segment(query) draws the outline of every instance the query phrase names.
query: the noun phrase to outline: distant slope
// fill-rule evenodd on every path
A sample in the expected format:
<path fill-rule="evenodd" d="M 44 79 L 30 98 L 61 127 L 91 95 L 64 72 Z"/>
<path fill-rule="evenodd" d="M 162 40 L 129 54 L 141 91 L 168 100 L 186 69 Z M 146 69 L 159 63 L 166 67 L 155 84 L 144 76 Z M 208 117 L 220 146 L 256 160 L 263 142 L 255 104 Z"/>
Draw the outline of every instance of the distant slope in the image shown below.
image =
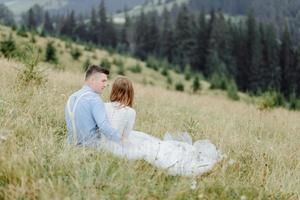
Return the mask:
<path fill-rule="evenodd" d="M 25 12 L 31 7 L 36 4 L 38 4 L 42 6 L 46 9 L 54 9 L 62 7 L 68 4 L 68 0 L 8 0 L 4 1 L 2 0 L 2 4 L 3 2 L 15 15 L 19 16 L 21 13 Z"/>
<path fill-rule="evenodd" d="M 13 11 L 15 15 L 19 16 L 21 13 L 25 12 L 31 7 L 35 4 L 38 4 L 45 8 L 45 9 L 54 11 L 59 12 L 63 12 L 67 11 L 74 10 L 78 13 L 89 13 L 91 9 L 97 7 L 100 3 L 101 0 L 0 0 L 0 3 L 4 3 L 9 9 Z M 105 2 L 108 13 L 114 13 L 120 10 L 124 10 L 124 7 L 130 8 L 144 3 L 146 1 L 144 0 L 106 0 Z"/>
<path fill-rule="evenodd" d="M 138 16 L 141 12 L 142 10 L 146 13 L 154 11 L 158 12 L 160 15 L 165 7 L 166 8 L 169 10 L 170 10 L 174 7 L 173 6 L 177 5 L 179 6 L 185 3 L 187 3 L 191 0 L 149 0 L 144 3 L 146 4 L 141 4 L 134 7 L 127 12 L 129 16 L 134 17 L 134 16 Z M 122 13 L 115 14 L 114 17 L 114 21 L 117 23 L 124 23 L 125 19 L 125 15 L 124 12 L 120 12 Z"/>
<path fill-rule="evenodd" d="M 192 93 L 192 83 L 193 79 L 186 80 L 184 74 L 180 74 L 170 69 L 168 71 L 168 76 L 163 75 L 162 69 L 156 70 L 146 67 L 146 63 L 132 57 L 122 55 L 115 53 L 111 53 L 103 49 L 95 48 L 64 41 L 56 38 L 48 37 L 40 37 L 35 35 L 36 42 L 34 44 L 37 48 L 41 49 L 41 65 L 46 68 L 64 69 L 72 71 L 81 72 L 82 74 L 82 66 L 88 59 L 91 64 L 99 64 L 106 60 L 111 64 L 111 76 L 117 76 L 120 70 L 120 66 L 123 66 L 125 75 L 135 82 L 140 84 L 165 88 L 169 90 L 175 90 L 177 83 L 182 83 L 184 86 L 184 91 L 188 93 Z M 12 31 L 12 29 L 5 26 L 0 25 L 0 41 L 5 40 L 11 32 L 18 48 L 24 48 L 25 44 L 31 43 L 32 36 L 28 32 L 28 37 L 22 37 L 16 34 L 16 31 Z M 49 63 L 42 62 L 45 55 L 46 43 L 52 41 L 57 52 L 58 62 L 56 66 Z M 76 48 L 82 53 L 78 60 L 74 60 L 71 55 L 71 51 Z M 205 81 L 201 81 L 202 91 L 209 89 L 209 84 Z M 131 69 L 138 65 L 141 67 L 140 72 L 133 72 Z M 171 79 L 172 84 L 167 80 Z M 2 56 L 0 52 L 0 57 Z"/>

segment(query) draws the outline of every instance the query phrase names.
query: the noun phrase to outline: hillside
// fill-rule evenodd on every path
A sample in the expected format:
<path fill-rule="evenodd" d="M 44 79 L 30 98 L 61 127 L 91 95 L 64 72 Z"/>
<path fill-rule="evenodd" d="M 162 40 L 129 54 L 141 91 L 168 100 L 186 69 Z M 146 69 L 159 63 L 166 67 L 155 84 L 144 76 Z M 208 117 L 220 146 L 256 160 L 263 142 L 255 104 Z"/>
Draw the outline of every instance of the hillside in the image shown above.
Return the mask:
<path fill-rule="evenodd" d="M 146 1 L 146 3 L 144 4 L 137 5 L 127 11 L 128 16 L 133 17 L 139 16 L 142 10 L 143 11 L 146 13 L 152 12 L 154 11 L 161 15 L 164 9 L 165 8 L 170 11 L 176 6 L 180 6 L 189 2 L 189 0 L 165 0 L 157 1 L 159 0 L 155 1 Z M 123 12 L 119 12 L 121 13 L 114 14 L 114 19 L 115 23 L 124 23 L 125 21 L 125 13 Z"/>
<path fill-rule="evenodd" d="M 169 76 L 172 80 L 172 84 L 168 83 L 168 77 L 164 76 L 161 71 L 156 71 L 152 69 L 146 67 L 145 63 L 127 56 L 117 55 L 119 54 L 110 53 L 104 50 L 85 46 L 69 42 L 67 42 L 54 38 L 46 38 L 35 35 L 36 40 L 35 46 L 42 51 L 40 57 L 45 57 L 44 56 L 47 42 L 53 42 L 55 48 L 56 48 L 58 60 L 58 64 L 52 66 L 48 63 L 43 62 L 43 58 L 41 60 L 42 68 L 52 68 L 64 70 L 70 70 L 82 73 L 82 67 L 84 63 L 88 60 L 92 64 L 99 64 L 103 61 L 108 61 L 111 65 L 112 76 L 117 75 L 119 70 L 120 65 L 124 66 L 125 75 L 130 77 L 137 82 L 146 85 L 152 85 L 161 87 L 165 88 L 174 89 L 176 83 L 183 83 L 185 87 L 185 92 L 191 92 L 192 88 L 191 89 L 192 80 L 186 81 L 183 75 L 178 74 L 171 70 L 169 72 Z M 27 37 L 22 37 L 18 35 L 13 31 L 9 28 L 0 25 L 0 41 L 1 41 L 8 37 L 11 32 L 13 37 L 16 41 L 17 45 L 22 48 L 25 48 L 27 44 L 31 41 L 33 36 L 29 33 Z M 71 50 L 78 49 L 82 54 L 78 60 L 74 60 L 71 55 Z M 135 72 L 132 72 L 131 68 L 137 67 L 135 66 L 138 65 L 142 68 L 139 73 Z M 208 83 L 202 82 L 204 89 L 208 87 Z"/>
<path fill-rule="evenodd" d="M 99 6 L 100 2 L 100 0 L 0 0 L 0 3 L 4 3 L 14 14 L 18 16 L 22 13 L 25 12 L 31 7 L 35 4 L 38 4 L 44 8 L 44 9 L 53 11 L 61 13 L 72 10 L 76 11 L 78 13 L 87 14 L 85 13 L 90 13 L 91 9 Z M 124 8 L 125 7 L 130 8 L 137 5 L 143 4 L 144 0 L 110 0 L 105 2 L 106 4 L 108 13 L 114 13 L 119 10 L 123 10 Z"/>
<path fill-rule="evenodd" d="M 35 35 L 36 43 L 44 52 L 47 40 L 52 40 L 58 49 L 59 65 L 40 62 L 46 82 L 41 85 L 24 86 L 18 77 L 19 69 L 24 69 L 24 64 L 17 61 L 0 58 L 0 162 L 0 199 L 163 199 L 298 199 L 300 194 L 299 170 L 300 156 L 300 113 L 279 108 L 267 111 L 260 111 L 254 104 L 247 104 L 243 101 L 232 101 L 222 94 L 206 90 L 195 95 L 166 89 L 166 78 L 152 69 L 146 68 L 142 62 L 142 73 L 132 73 L 126 69 L 126 74 L 133 80 L 135 91 L 134 107 L 137 113 L 135 130 L 140 130 L 162 138 L 165 132 L 178 132 L 187 131 L 191 133 L 194 140 L 209 139 L 221 149 L 226 156 L 211 172 L 194 178 L 169 176 L 164 171 L 157 169 L 142 161 L 129 161 L 117 158 L 105 152 L 99 152 L 92 149 L 80 149 L 65 145 L 66 131 L 63 110 L 68 96 L 83 85 L 83 75 L 80 67 L 88 56 L 96 65 L 102 58 L 113 59 L 123 59 L 126 68 L 140 61 L 98 49 L 87 51 L 80 45 L 51 38 L 41 38 Z M 80 48 L 84 54 L 78 61 L 74 61 L 70 55 L 70 46 Z M 0 26 L 0 41 L 10 33 L 10 29 Z M 30 40 L 30 37 L 24 38 L 14 35 L 19 47 Z M 172 72 L 173 80 L 184 80 L 183 76 Z M 112 65 L 112 81 L 116 76 L 117 66 Z M 110 88 L 103 95 L 106 101 Z M 190 186 L 196 182 L 196 187 Z"/>

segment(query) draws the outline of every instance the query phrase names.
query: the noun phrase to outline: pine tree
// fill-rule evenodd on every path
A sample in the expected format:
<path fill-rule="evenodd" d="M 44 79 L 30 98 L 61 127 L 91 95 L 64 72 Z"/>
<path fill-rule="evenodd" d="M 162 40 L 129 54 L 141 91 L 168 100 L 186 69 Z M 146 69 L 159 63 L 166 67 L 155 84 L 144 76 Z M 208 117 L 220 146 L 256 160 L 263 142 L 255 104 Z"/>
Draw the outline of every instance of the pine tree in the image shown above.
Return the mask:
<path fill-rule="evenodd" d="M 259 28 L 260 30 L 262 49 L 262 57 L 260 67 L 260 87 L 262 91 L 271 90 L 279 91 L 280 89 L 280 72 L 278 56 L 278 48 L 276 36 L 274 26 L 270 25 L 265 26 L 261 23 Z"/>
<path fill-rule="evenodd" d="M 260 75 L 261 75 L 259 67 L 261 59 L 261 52 L 260 37 L 255 17 L 253 11 L 250 11 L 247 17 L 246 24 L 247 29 L 246 36 L 246 54 L 245 61 L 246 59 L 245 71 L 245 77 L 243 78 L 247 78 L 244 81 L 248 82 L 247 87 L 247 89 L 253 92 L 257 92 L 260 90 L 259 83 L 261 79 Z"/>
<path fill-rule="evenodd" d="M 166 8 L 165 6 L 163 13 L 163 24 L 161 34 L 159 51 L 160 53 L 159 52 L 160 57 L 165 57 L 169 63 L 173 61 L 174 45 L 174 35 L 172 25 L 170 19 L 170 14 Z"/>
<path fill-rule="evenodd" d="M 89 33 L 91 42 L 98 44 L 99 40 L 98 42 L 98 21 L 96 11 L 94 8 L 92 8 L 91 13 L 90 21 L 88 31 L 89 29 Z"/>
<path fill-rule="evenodd" d="M 114 27 L 113 18 L 111 17 L 107 24 L 107 28 L 106 33 L 107 34 L 106 38 L 107 42 L 107 46 L 115 48 L 117 44 L 117 35 L 116 31 Z"/>
<path fill-rule="evenodd" d="M 16 49 L 16 44 L 14 39 L 13 38 L 12 34 L 10 34 L 8 38 L 8 39 L 5 40 L 0 42 L 0 52 L 5 56 L 3 57 L 9 58 L 14 56 Z"/>
<path fill-rule="evenodd" d="M 281 88 L 281 92 L 287 99 L 289 96 L 293 91 L 293 81 L 295 80 L 294 75 L 295 71 L 293 69 L 293 51 L 292 42 L 290 37 L 290 33 L 288 28 L 286 24 L 283 34 L 281 38 L 281 44 L 279 54 L 279 59 L 281 71 L 281 84 L 280 82 Z"/>
<path fill-rule="evenodd" d="M 146 16 L 145 15 L 143 9 L 142 9 L 140 14 L 136 21 L 135 28 L 135 40 L 134 38 L 135 43 L 135 47 L 134 51 L 136 56 L 144 60 L 147 58 L 147 40 L 146 42 L 147 37 L 147 33 L 148 29 Z"/>
<path fill-rule="evenodd" d="M 48 42 L 46 47 L 45 60 L 46 62 L 50 62 L 51 63 L 56 64 L 58 63 L 58 59 L 56 53 L 56 49 L 53 44 L 53 42 Z"/>
<path fill-rule="evenodd" d="M 235 69 L 236 69 L 234 74 L 231 74 L 234 78 L 237 84 L 239 89 L 243 91 L 247 91 L 248 87 L 248 80 L 246 64 L 247 51 L 246 40 L 246 29 L 243 22 L 238 23 L 240 24 L 232 24 L 231 28 L 232 40 L 232 44 L 231 42 L 232 48 L 232 54 L 234 58 L 235 62 Z"/>
<path fill-rule="evenodd" d="M 64 35 L 72 37 L 72 39 L 75 39 L 74 32 L 75 26 L 76 28 L 76 24 L 75 13 L 73 9 L 70 14 L 66 16 L 66 17 L 63 21 L 63 22 L 60 32 L 63 36 Z"/>
<path fill-rule="evenodd" d="M 43 25 L 44 30 L 48 33 L 52 33 L 54 30 L 53 24 L 51 20 L 51 18 L 48 11 L 45 12 L 44 21 L 44 27 Z"/>
<path fill-rule="evenodd" d="M 190 22 L 192 21 L 187 8 L 186 5 L 183 5 L 180 10 L 176 20 L 175 35 L 176 46 L 175 51 L 175 58 L 174 56 L 175 63 L 179 64 L 182 67 L 186 65 L 191 63 L 190 56 L 192 50 L 193 42 L 192 32 Z"/>
<path fill-rule="evenodd" d="M 98 34 L 98 41 L 101 45 L 106 46 L 110 45 L 109 44 L 108 37 L 111 37 L 107 34 L 108 32 L 108 24 L 107 20 L 105 4 L 105 0 L 101 0 L 100 6 L 99 9 L 99 21 L 97 30 Z"/>
<path fill-rule="evenodd" d="M 158 13 L 154 12 L 149 15 L 149 28 L 147 29 L 148 31 L 146 35 L 147 47 L 147 53 L 151 54 L 152 55 L 156 55 L 158 54 L 159 36 L 159 31 L 157 25 L 156 16 L 157 18 L 157 14 Z"/>
<path fill-rule="evenodd" d="M 195 39 L 196 43 L 196 47 L 194 49 L 194 54 L 198 55 L 197 57 L 193 57 L 196 59 L 193 59 L 191 64 L 198 70 L 204 73 L 205 70 L 206 62 L 208 54 L 208 48 L 209 40 L 208 35 L 207 26 L 205 18 L 205 14 L 204 11 L 201 11 L 198 21 L 198 26 L 195 27 L 196 31 Z"/>
<path fill-rule="evenodd" d="M 77 21 L 77 24 L 73 31 L 76 38 L 76 41 L 88 41 L 89 39 L 88 27 L 85 22 L 83 16 L 80 15 Z"/>
<path fill-rule="evenodd" d="M 295 91 L 298 98 L 300 98 L 300 45 L 299 45 L 296 52 L 296 64 L 295 62 L 296 70 L 295 72 L 296 76 L 296 83 L 297 83 Z"/>
<path fill-rule="evenodd" d="M 130 35 L 129 37 L 129 32 L 131 24 L 131 22 L 127 12 L 127 11 L 126 7 L 124 10 L 125 22 L 122 28 L 121 33 L 121 37 L 120 42 L 122 46 L 123 50 L 128 50 L 129 48 L 130 40 L 129 42 Z"/>
<path fill-rule="evenodd" d="M 36 28 L 37 26 L 37 22 L 36 22 L 34 13 L 33 8 L 30 8 L 28 11 L 27 22 L 26 24 L 28 28 L 32 30 Z"/>
<path fill-rule="evenodd" d="M 199 77 L 200 76 L 196 75 L 193 81 L 193 85 L 192 86 L 193 92 L 196 93 L 200 88 L 201 90 L 201 87 Z"/>
<path fill-rule="evenodd" d="M 1 3 L 0 4 L 0 24 L 8 25 L 11 26 L 15 25 L 14 15 L 12 11 L 10 11 L 8 7 L 5 5 Z"/>

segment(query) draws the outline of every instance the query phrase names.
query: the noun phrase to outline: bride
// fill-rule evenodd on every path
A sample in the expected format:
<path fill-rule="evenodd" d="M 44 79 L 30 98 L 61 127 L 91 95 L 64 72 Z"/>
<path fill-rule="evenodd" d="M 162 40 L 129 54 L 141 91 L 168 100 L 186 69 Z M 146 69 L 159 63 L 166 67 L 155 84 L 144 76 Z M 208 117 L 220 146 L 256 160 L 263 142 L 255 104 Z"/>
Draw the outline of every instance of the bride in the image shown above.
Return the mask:
<path fill-rule="evenodd" d="M 199 140 L 193 143 L 191 138 L 186 132 L 180 135 L 174 136 L 168 133 L 165 135 L 164 140 L 139 131 L 134 131 L 133 128 L 135 122 L 136 112 L 132 107 L 133 103 L 134 92 L 132 84 L 130 80 L 124 77 L 119 77 L 114 81 L 110 97 L 110 102 L 105 104 L 108 119 L 113 127 L 119 130 L 122 135 L 122 144 L 114 142 L 102 136 L 100 147 L 103 149 L 121 157 L 125 157 L 132 160 L 142 159 L 159 168 L 166 169 L 170 175 L 199 175 L 212 169 L 217 162 L 221 159 L 221 155 L 213 144 L 208 140 Z"/>

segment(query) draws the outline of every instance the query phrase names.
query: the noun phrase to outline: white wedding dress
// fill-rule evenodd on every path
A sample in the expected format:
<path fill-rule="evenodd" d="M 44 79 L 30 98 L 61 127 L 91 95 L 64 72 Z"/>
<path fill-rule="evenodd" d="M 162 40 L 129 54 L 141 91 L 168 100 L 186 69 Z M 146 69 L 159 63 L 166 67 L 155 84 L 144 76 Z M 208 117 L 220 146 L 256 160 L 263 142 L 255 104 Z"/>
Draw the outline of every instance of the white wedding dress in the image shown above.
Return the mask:
<path fill-rule="evenodd" d="M 120 133 L 127 135 L 128 138 L 124 144 L 120 144 L 109 140 L 103 136 L 101 140 L 100 148 L 119 156 L 134 160 L 143 159 L 148 162 L 157 167 L 167 170 L 170 175 L 199 175 L 212 169 L 217 162 L 221 160 L 221 155 L 214 145 L 208 140 L 200 140 L 193 143 L 191 137 L 186 133 L 175 136 L 168 133 L 165 136 L 163 140 L 160 139 L 142 132 L 132 130 L 134 125 L 136 113 L 134 109 L 122 106 L 118 103 L 114 102 L 115 103 L 106 103 L 105 106 L 108 118 L 112 126 L 120 131 Z"/>

